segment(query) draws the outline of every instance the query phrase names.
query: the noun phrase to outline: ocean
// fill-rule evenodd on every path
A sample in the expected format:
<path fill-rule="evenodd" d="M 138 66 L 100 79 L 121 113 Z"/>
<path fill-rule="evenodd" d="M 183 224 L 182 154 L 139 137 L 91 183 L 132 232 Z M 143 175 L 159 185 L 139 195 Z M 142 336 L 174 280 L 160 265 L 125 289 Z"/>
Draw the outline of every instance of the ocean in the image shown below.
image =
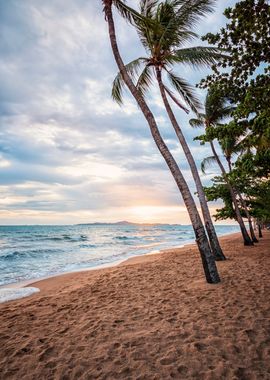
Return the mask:
<path fill-rule="evenodd" d="M 0 286 L 6 285 L 68 272 L 108 265 L 117 263 L 133 256 L 145 254 L 171 247 L 178 247 L 194 241 L 194 234 L 191 225 L 172 225 L 164 224 L 148 225 L 123 223 L 121 224 L 93 224 L 58 226 L 0 226 Z M 237 225 L 217 225 L 216 230 L 219 236 L 240 231 Z"/>

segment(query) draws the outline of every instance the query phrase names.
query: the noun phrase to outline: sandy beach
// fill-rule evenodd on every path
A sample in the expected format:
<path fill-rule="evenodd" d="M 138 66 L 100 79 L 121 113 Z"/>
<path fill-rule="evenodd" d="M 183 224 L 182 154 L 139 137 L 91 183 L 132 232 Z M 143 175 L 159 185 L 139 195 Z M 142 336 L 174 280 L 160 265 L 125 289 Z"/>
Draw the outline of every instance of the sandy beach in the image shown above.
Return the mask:
<path fill-rule="evenodd" d="M 5 303 L 0 305 L 0 379 L 174 379 L 270 379 L 270 286 L 269 275 L 270 253 L 270 231 L 265 231 L 260 243 L 252 247 L 243 247 L 239 233 L 221 238 L 221 243 L 228 260 L 217 264 L 223 281 L 218 285 L 206 284 L 196 246 L 192 245 L 160 254 L 143 256 L 128 260 L 117 267 L 78 273 L 72 273 L 37 282 L 31 285 L 40 288 L 40 292 L 30 297 Z"/>

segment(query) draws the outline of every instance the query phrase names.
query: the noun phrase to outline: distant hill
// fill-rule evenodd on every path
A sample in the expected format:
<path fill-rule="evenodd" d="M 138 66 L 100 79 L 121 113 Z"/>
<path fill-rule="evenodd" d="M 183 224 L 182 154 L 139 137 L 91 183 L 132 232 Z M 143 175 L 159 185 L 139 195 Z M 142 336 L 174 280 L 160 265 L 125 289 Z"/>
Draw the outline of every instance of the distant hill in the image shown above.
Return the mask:
<path fill-rule="evenodd" d="M 138 223 L 126 221 L 121 221 L 117 222 L 100 222 L 84 223 L 80 223 L 76 225 L 147 225 L 151 226 L 156 225 L 182 225 L 180 224 L 159 223 Z"/>
<path fill-rule="evenodd" d="M 76 225 L 131 225 L 136 224 L 138 223 L 134 223 L 126 221 L 120 221 L 118 222 L 96 222 L 84 223 L 80 223 Z"/>

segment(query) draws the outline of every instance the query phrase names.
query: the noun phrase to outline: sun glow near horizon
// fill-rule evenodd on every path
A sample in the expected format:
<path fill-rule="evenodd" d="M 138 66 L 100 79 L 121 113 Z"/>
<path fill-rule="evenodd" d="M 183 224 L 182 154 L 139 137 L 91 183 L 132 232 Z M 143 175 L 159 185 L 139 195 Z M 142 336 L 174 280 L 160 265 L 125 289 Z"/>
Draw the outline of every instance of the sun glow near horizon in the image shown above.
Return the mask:
<path fill-rule="evenodd" d="M 134 223 L 144 224 L 176 224 L 191 225 L 190 220 L 187 212 L 184 206 L 144 205 L 138 205 L 134 206 L 117 208 L 112 207 L 102 210 L 87 210 L 59 212 L 48 210 L 36 210 L 16 209 L 9 211 L 0 208 L 0 213 L 1 225 L 33 225 L 37 224 L 42 225 L 68 225 L 84 223 L 115 223 L 124 220 Z M 217 224 L 234 224 L 236 223 L 232 220 L 217 222 Z M 215 213 L 216 207 L 209 209 L 212 215 Z"/>

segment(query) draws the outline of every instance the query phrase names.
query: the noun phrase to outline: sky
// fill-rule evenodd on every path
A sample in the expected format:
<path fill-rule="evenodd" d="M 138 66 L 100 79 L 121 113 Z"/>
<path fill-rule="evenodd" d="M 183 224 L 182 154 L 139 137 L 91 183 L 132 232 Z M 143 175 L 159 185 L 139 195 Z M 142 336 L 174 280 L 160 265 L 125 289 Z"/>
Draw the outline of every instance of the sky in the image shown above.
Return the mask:
<path fill-rule="evenodd" d="M 132 97 L 126 91 L 122 108 L 111 99 L 111 85 L 117 70 L 110 48 L 107 29 L 100 0 L 51 0 L 47 2 L 40 0 L 0 0 L 0 212 L 0 224 L 67 224 L 127 220 L 137 222 L 157 222 L 190 224 L 189 218 L 176 185 L 153 141 L 147 124 Z M 186 161 L 167 119 L 157 88 L 153 87 L 147 98 L 165 140 L 176 159 L 193 193 L 195 189 Z M 144 54 L 135 31 L 115 14 L 115 18 L 119 47 L 125 63 Z M 198 23 L 196 31 L 200 36 L 210 31 L 215 33 L 226 23 L 222 11 L 236 1 L 219 0 L 216 4 L 216 11 Z M 174 110 L 198 165 L 204 157 L 210 155 L 210 149 L 192 140 L 198 132 L 189 127 L 188 120 L 192 115 L 187 116 L 180 110 Z M 195 70 L 191 67 L 179 66 L 174 71 L 195 85 L 207 74 L 207 70 Z M 202 183 L 207 184 L 218 170 L 213 167 L 204 176 L 201 172 Z M 217 205 L 212 204 L 210 212 L 214 213 Z M 135 6 L 139 1 L 133 0 L 127 3 Z M 194 41 L 193 46 L 202 45 L 201 41 Z M 203 90 L 197 90 L 203 101 Z"/>

